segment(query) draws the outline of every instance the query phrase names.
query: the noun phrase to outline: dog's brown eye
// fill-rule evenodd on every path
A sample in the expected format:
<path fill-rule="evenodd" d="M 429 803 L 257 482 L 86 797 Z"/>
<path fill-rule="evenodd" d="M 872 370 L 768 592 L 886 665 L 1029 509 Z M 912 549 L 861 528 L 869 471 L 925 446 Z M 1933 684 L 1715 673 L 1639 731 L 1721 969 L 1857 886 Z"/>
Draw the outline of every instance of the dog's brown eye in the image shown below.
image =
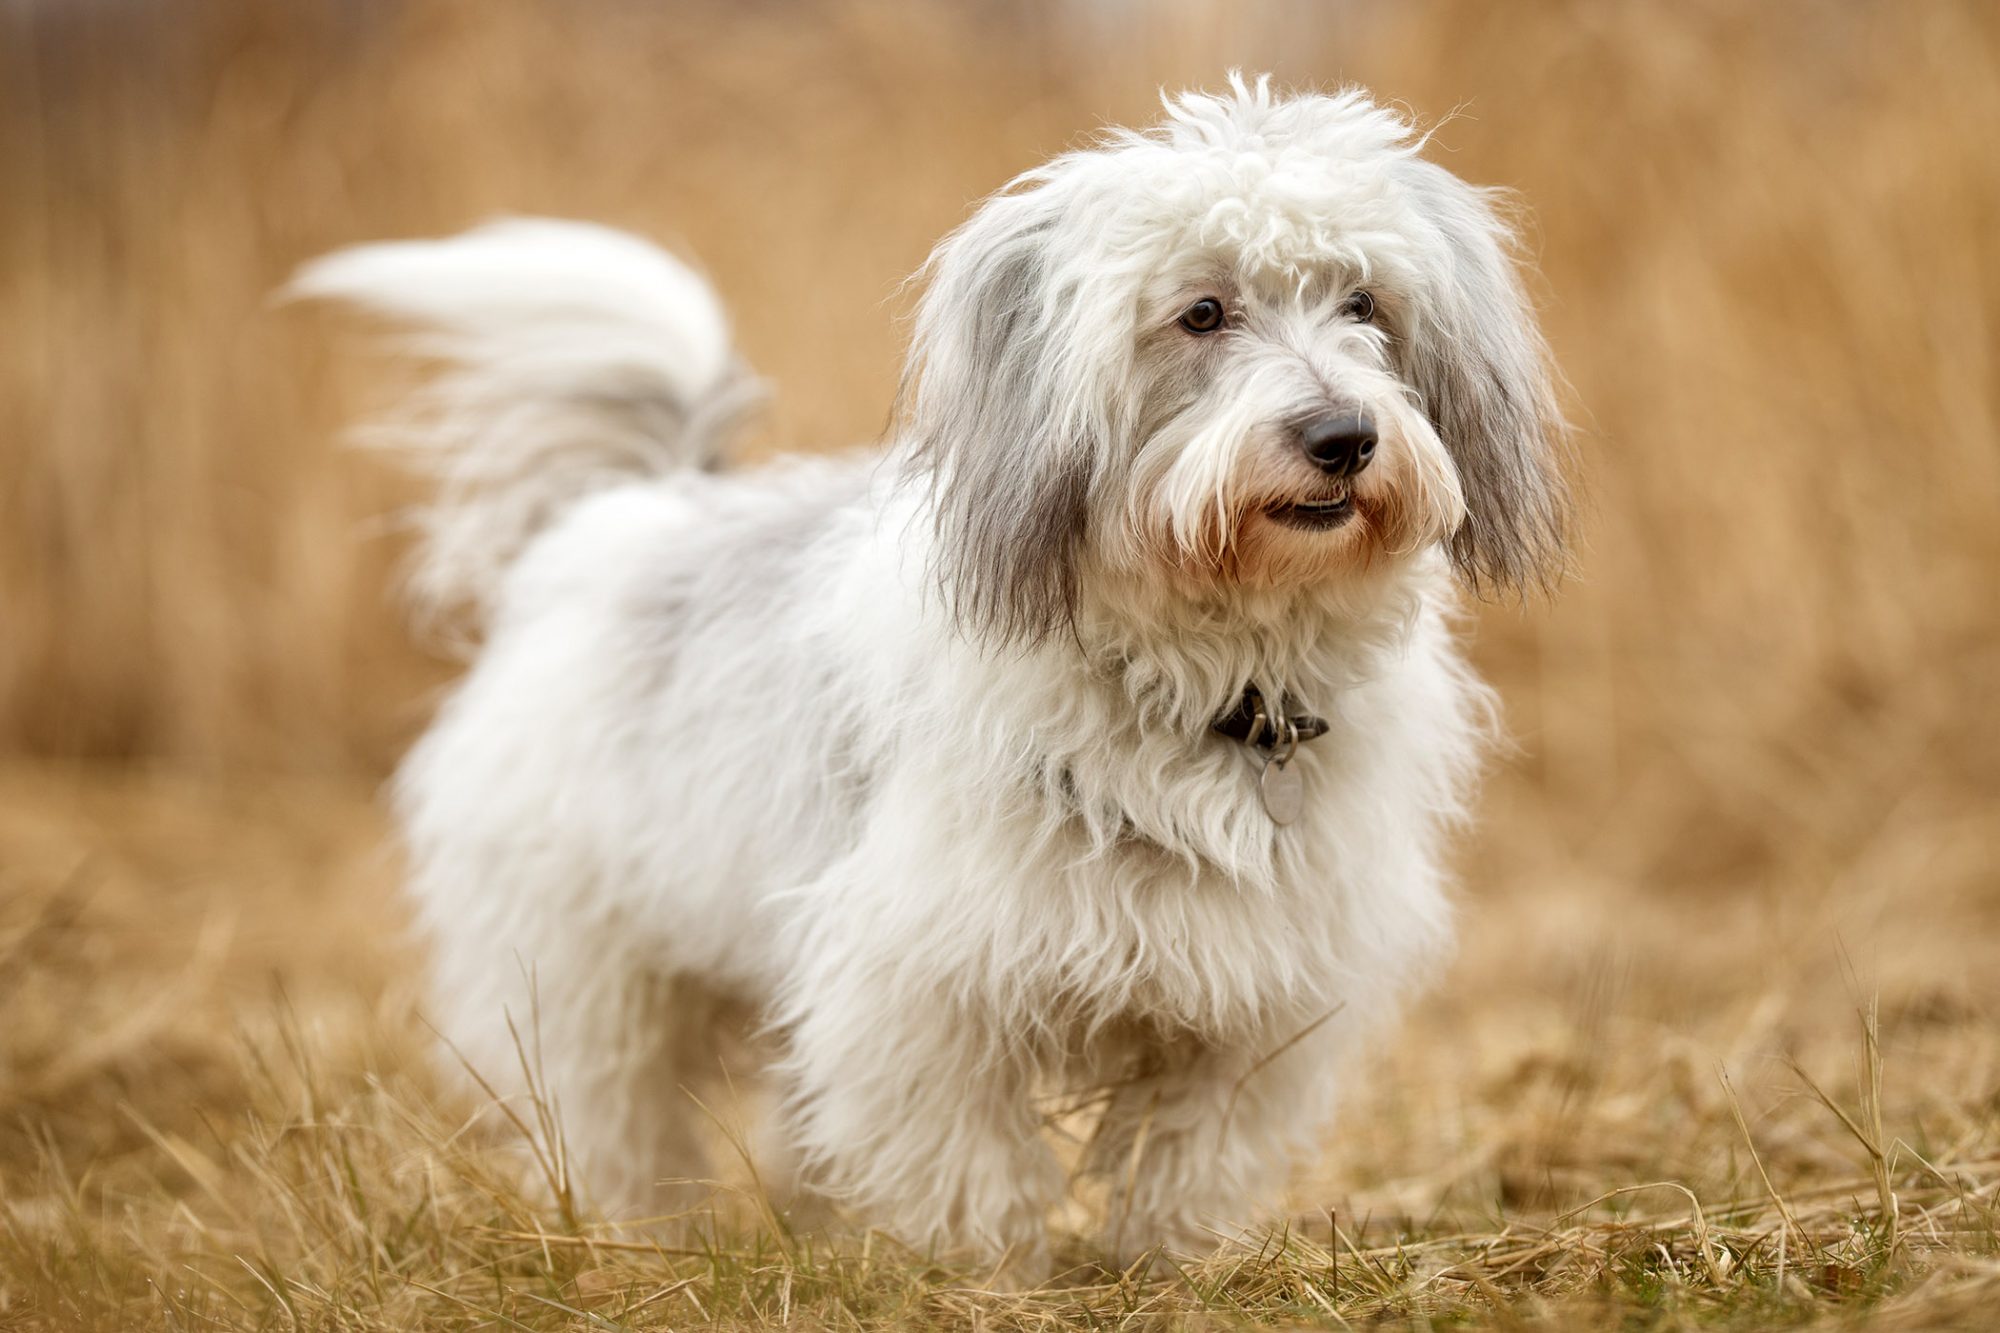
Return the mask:
<path fill-rule="evenodd" d="M 1180 326 L 1194 334 L 1209 334 L 1221 328 L 1225 320 L 1225 311 L 1221 302 L 1213 298 L 1205 298 L 1190 305 L 1179 317 Z"/>
<path fill-rule="evenodd" d="M 1366 291 L 1356 291 L 1348 297 L 1342 306 L 1342 313 L 1359 322 L 1370 322 L 1374 317 L 1376 306 L 1372 295 Z"/>

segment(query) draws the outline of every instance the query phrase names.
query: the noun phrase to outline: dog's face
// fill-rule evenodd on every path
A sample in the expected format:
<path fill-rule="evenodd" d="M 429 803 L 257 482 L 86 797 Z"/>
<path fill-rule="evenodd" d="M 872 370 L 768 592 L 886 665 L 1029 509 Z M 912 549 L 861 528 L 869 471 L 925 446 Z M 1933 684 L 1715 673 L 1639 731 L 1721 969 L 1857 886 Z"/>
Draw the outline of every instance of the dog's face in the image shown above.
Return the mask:
<path fill-rule="evenodd" d="M 1005 639 L 1040 637 L 1070 619 L 1091 578 L 1123 573 L 1164 579 L 1198 598 L 1356 578 L 1443 543 L 1469 582 L 1516 587 L 1545 574 L 1559 558 L 1564 497 L 1554 454 L 1559 428 L 1542 347 L 1505 248 L 1508 234 L 1484 195 L 1414 155 L 1409 126 L 1356 93 L 1280 99 L 1233 81 L 1231 95 L 1176 98 L 1162 126 L 1063 157 L 1013 183 L 937 249 L 919 314 L 906 405 L 917 464 L 928 470 L 938 525 L 940 569 L 962 621 Z"/>

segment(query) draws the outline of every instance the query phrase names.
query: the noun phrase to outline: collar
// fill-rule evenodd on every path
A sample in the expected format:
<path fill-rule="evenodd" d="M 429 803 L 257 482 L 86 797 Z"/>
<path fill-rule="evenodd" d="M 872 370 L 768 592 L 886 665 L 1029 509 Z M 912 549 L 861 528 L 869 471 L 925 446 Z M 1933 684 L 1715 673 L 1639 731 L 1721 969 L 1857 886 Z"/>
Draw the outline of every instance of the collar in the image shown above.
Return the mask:
<path fill-rule="evenodd" d="M 1283 733 L 1289 729 L 1291 746 L 1312 740 L 1328 732 L 1329 724 L 1322 718 L 1307 714 L 1286 714 L 1280 709 L 1271 709 L 1255 684 L 1247 685 L 1233 709 L 1216 718 L 1210 726 L 1215 733 L 1250 746 L 1276 749 L 1284 740 Z"/>

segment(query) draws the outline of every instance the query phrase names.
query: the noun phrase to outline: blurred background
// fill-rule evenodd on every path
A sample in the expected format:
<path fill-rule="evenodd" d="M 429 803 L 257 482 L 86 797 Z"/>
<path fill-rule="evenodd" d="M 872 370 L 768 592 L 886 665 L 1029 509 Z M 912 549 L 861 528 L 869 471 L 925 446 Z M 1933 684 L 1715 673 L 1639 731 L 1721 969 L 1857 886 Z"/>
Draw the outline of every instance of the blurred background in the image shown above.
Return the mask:
<path fill-rule="evenodd" d="M 1234 65 L 1301 87 L 1361 82 L 1437 131 L 1432 154 L 1462 176 L 1518 193 L 1547 330 L 1568 383 L 1586 505 L 1574 578 L 1554 601 L 1483 608 L 1472 629 L 1518 747 L 1500 760 L 1462 858 L 1467 934 L 1461 964 L 1357 1098 L 1324 1179 L 1404 1212 L 1569 1205 L 1647 1172 L 1724 1181 L 1738 1160 L 1713 1069 L 1735 1069 L 1773 1172 L 1800 1181 L 1851 1160 L 1855 1146 L 1798 1099 L 1783 1056 L 1851 1089 L 1856 1005 L 1881 997 L 1891 1118 L 1934 1151 L 2000 1144 L 2000 700 L 2000 6 L 1983 3 L 1213 3 L 1179 0 L 480 3 L 475 0 L 3 0 L 0 13 L 0 1039 L 0 1183 L 54 1157 L 173 1175 L 128 1109 L 167 1126 L 245 1099 L 237 1032 L 283 1001 L 360 1063 L 409 1057 L 415 1000 L 374 789 L 427 716 L 453 665 L 407 635 L 395 603 L 396 509 L 415 494 L 382 460 L 343 450 L 341 428 L 409 382 L 319 313 L 274 307 L 270 294 L 302 260 L 353 241 L 448 232 L 503 212 L 575 215 L 643 231 L 699 258 L 736 314 L 746 355 L 777 389 L 744 454 L 871 440 L 886 423 L 909 301 L 898 285 L 979 196 L 1107 123 L 1151 118 L 1161 88 L 1216 83 Z"/>

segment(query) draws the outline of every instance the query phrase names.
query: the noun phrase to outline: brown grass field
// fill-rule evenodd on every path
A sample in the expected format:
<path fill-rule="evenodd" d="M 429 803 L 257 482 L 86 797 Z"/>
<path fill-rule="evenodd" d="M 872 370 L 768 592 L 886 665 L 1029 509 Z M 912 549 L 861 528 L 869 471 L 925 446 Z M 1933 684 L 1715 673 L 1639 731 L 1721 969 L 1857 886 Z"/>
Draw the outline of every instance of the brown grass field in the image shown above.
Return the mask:
<path fill-rule="evenodd" d="M 25 1329 L 1148 1328 L 1280 1326 L 1989 1328 L 2000 1318 L 2000 64 L 2000 8 L 1977 0 L 1642 4 L 785 1 L 656 5 L 636 0 L 3 0 L 0 19 L 0 1327 Z M 901 279 L 976 197 L 1106 120 L 1146 118 L 1160 86 L 1214 80 L 1235 63 L 1302 85 L 1362 81 L 1432 124 L 1454 170 L 1520 192 L 1549 333 L 1568 379 L 1588 504 L 1574 577 L 1552 602 L 1487 608 L 1475 632 L 1514 733 L 1464 851 L 1461 959 L 1359 1081 L 1335 1134 L 1268 1233 L 1108 1273 L 1075 1241 L 1056 1286 L 1015 1295 L 836 1220 L 778 1217 L 739 1170 L 683 1248 L 612 1233 L 524 1188 L 514 1151 L 435 1087 L 376 786 L 451 672 L 404 633 L 392 598 L 398 541 L 382 519 L 412 492 L 376 460 L 341 451 L 339 426 L 399 384 L 322 319 L 266 301 L 299 260 L 354 240 L 444 231 L 504 210 L 586 216 L 651 232 L 700 256 L 737 312 L 748 356 L 778 387 L 749 451 L 846 443 L 881 431 L 897 370 Z"/>

